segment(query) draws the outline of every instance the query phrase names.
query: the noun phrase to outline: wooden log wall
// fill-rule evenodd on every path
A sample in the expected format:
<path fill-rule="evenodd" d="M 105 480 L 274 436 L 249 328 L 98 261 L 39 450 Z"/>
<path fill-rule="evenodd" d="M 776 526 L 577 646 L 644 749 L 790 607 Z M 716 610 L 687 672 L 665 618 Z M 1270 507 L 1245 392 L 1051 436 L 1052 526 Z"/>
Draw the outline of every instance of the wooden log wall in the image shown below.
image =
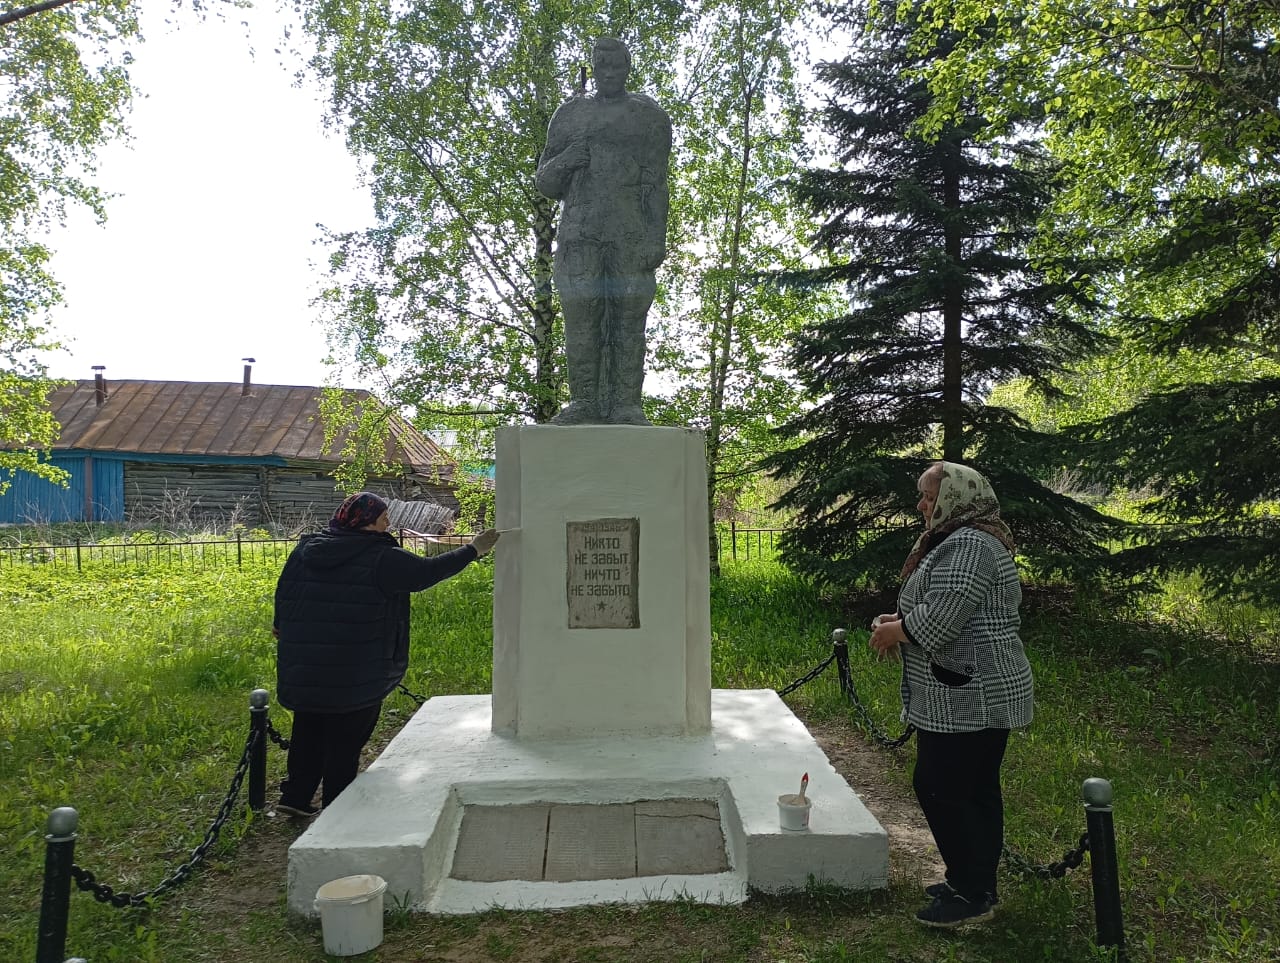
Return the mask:
<path fill-rule="evenodd" d="M 204 528 L 223 531 L 235 523 L 290 532 L 323 526 L 343 496 L 324 464 L 291 466 L 158 464 L 142 462 L 124 463 L 125 518 L 134 523 L 177 529 Z M 402 476 L 369 479 L 365 487 L 389 500 L 433 499 L 456 514 L 458 502 L 448 487 Z"/>
<path fill-rule="evenodd" d="M 125 462 L 124 469 L 125 517 L 132 524 L 151 525 L 174 529 L 203 528 L 223 529 L 237 522 L 250 526 L 258 524 L 262 515 L 257 466 L 211 466 Z"/>

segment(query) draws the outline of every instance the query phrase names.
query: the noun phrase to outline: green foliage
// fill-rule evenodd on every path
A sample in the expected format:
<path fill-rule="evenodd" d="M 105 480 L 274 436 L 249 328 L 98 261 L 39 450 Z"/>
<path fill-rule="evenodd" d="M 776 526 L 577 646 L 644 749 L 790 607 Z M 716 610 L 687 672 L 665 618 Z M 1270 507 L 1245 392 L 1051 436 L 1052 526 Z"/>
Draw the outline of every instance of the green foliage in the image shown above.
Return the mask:
<path fill-rule="evenodd" d="M 38 452 L 51 447 L 59 431 L 44 403 L 53 386 L 37 353 L 59 347 L 42 319 L 60 299 L 60 289 L 47 267 L 52 253 L 42 238 L 63 222 L 68 204 L 83 204 L 102 217 L 103 196 L 85 180 L 96 147 L 121 133 L 123 113 L 131 99 L 125 44 L 137 35 L 136 8 L 124 0 L 95 0 L 24 16 L 0 26 L 0 69 L 5 97 L 0 101 L 0 496 L 7 489 L 13 469 L 27 471 L 56 482 L 65 476 L 40 462 Z"/>
<path fill-rule="evenodd" d="M 35 374 L 18 373 L 5 367 L 17 368 L 21 363 L 15 357 L 13 340 L 23 341 L 28 348 L 48 347 L 46 343 L 28 341 L 29 332 L 16 333 L 0 326 L 0 498 L 11 486 L 14 472 L 23 471 L 64 485 L 67 473 L 47 463 L 48 451 L 57 439 L 60 429 L 47 404 L 48 395 L 60 384 L 44 377 L 45 368 L 33 360 L 28 361 L 27 369 Z"/>
<path fill-rule="evenodd" d="M 1113 564 L 1126 571 L 1203 572 L 1209 588 L 1218 595 L 1280 601 L 1280 519 L 1274 499 L 1280 496 L 1280 378 L 1260 378 L 1253 380 L 1191 384 L 1149 396 L 1131 408 L 1096 422 L 1078 426 L 1069 433 L 1086 441 L 1083 460 L 1091 476 L 1117 486 L 1142 488 L 1158 477 L 1160 487 L 1138 506 L 1144 516 L 1163 522 L 1194 522 L 1154 529 L 1147 543 L 1121 551 Z M 1267 493 L 1274 501 L 1260 505 L 1258 493 Z"/>
<path fill-rule="evenodd" d="M 362 489 L 370 477 L 392 474 L 399 470 L 390 462 L 395 416 L 393 410 L 368 396 L 336 387 L 325 387 L 320 396 L 319 411 L 324 429 L 323 451 L 340 453 L 341 461 L 333 473 L 338 487 L 351 494 Z"/>
<path fill-rule="evenodd" d="M 458 476 L 455 494 L 459 503 L 458 521 L 457 530 L 477 532 L 492 525 L 495 517 L 495 490 L 487 476 L 464 473 Z"/>
<path fill-rule="evenodd" d="M 1127 415 L 1113 408 L 1093 427 L 1078 431 L 1092 443 L 1087 461 L 1064 460 L 1093 483 L 1120 480 L 1148 494 L 1146 518 L 1181 522 L 1123 563 L 1181 571 L 1201 560 L 1215 591 L 1276 592 L 1268 560 L 1280 551 L 1275 526 L 1257 524 L 1256 515 L 1280 495 L 1270 466 L 1280 453 L 1268 425 L 1276 406 L 1280 293 L 1274 267 L 1280 255 L 1280 111 L 1276 106 L 1280 90 L 1280 13 L 1273 4 L 1248 0 L 1221 0 L 1207 4 L 1137 5 L 1108 0 L 1005 4 L 992 19 L 989 6 L 965 0 L 932 0 L 927 5 L 935 31 L 945 25 L 960 36 L 950 56 L 924 69 L 936 99 L 921 129 L 939 131 L 972 96 L 1000 132 L 1034 104 L 1051 149 L 1073 175 L 1049 213 L 1060 230 L 1056 250 L 1084 247 L 1119 265 L 1099 285 L 1115 308 L 1116 328 L 1134 343 L 1130 355 L 1161 354 L 1179 359 L 1181 379 L 1153 385 L 1159 395 L 1130 394 L 1134 409 Z"/>
<path fill-rule="evenodd" d="M 499 416 L 474 411 L 455 414 L 420 413 L 415 425 L 425 432 L 444 432 L 451 438 L 447 449 L 455 463 L 452 478 L 456 486 L 454 494 L 459 503 L 457 526 L 459 530 L 477 532 L 493 524 L 495 516 L 495 490 L 492 479 L 495 456 L 496 429 L 502 425 Z"/>
<path fill-rule="evenodd" d="M 35 319 L 59 300 L 59 290 L 46 268 L 51 251 L 37 238 L 64 219 L 67 203 L 84 204 L 101 217 L 103 196 L 82 177 L 86 168 L 91 170 L 94 148 L 123 133 L 122 116 L 131 101 L 126 44 L 138 35 L 135 5 L 127 0 L 88 0 L 28 16 L 0 27 L 0 76 L 4 77 L 5 96 L 0 107 L 0 270 L 0 333 L 30 334 Z"/>
<path fill-rule="evenodd" d="M 932 104 L 932 94 L 917 74 L 946 55 L 952 41 L 945 33 L 931 47 L 917 43 L 921 28 L 911 4 L 887 5 L 866 21 L 853 20 L 859 35 L 854 51 L 842 62 L 824 65 L 819 75 L 833 91 L 824 119 L 840 151 L 838 167 L 808 169 L 793 187 L 823 222 L 815 240 L 831 259 L 823 266 L 778 274 L 784 287 L 837 289 L 849 299 L 847 308 L 810 324 L 796 340 L 792 360 L 812 404 L 781 430 L 798 442 L 766 463 L 793 484 L 779 503 L 797 512 L 797 524 L 784 543 L 784 557 L 803 570 L 837 583 L 884 584 L 895 575 L 913 536 L 895 524 L 913 502 L 916 476 L 935 457 L 972 462 L 991 477 L 1023 550 L 1043 570 L 1082 569 L 1097 560 L 1091 533 L 1106 523 L 1097 513 L 1037 482 L 1045 441 L 1011 410 L 983 403 L 993 383 L 1019 377 L 1044 395 L 1056 392 L 1052 376 L 1069 360 L 1096 349 L 1099 339 L 1081 318 L 1095 308 L 1088 261 L 1068 254 L 1031 256 L 1039 218 L 1060 186 L 1057 170 L 1042 150 L 1026 138 L 987 139 L 986 122 L 970 101 L 929 141 L 917 133 Z"/>
<path fill-rule="evenodd" d="M 649 413 L 654 423 L 697 428 L 706 433 L 709 500 L 712 506 L 740 491 L 758 460 L 781 443 L 772 430 L 794 412 L 799 394 L 784 365 L 787 340 L 823 297 L 812 292 L 786 291 L 759 282 L 763 271 L 797 267 L 803 260 L 807 224 L 791 197 L 775 188 L 804 152 L 803 110 L 796 76 L 801 40 L 802 6 L 789 0 L 719 0 L 699 5 L 697 17 L 681 41 L 675 88 L 663 94 L 676 134 L 666 281 L 650 327 L 651 374 L 664 385 L 663 397 L 650 399 Z"/>

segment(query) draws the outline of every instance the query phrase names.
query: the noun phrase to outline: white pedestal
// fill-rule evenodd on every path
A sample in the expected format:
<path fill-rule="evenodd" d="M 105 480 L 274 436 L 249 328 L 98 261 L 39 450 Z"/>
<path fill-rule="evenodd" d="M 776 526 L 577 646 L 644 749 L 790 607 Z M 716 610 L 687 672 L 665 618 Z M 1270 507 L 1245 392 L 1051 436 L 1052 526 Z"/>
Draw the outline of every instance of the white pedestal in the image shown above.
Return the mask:
<path fill-rule="evenodd" d="M 752 890 L 773 893 L 802 889 L 812 879 L 850 889 L 883 888 L 888 880 L 888 836 L 799 721 L 773 690 L 714 690 L 714 725 L 702 735 L 676 738 L 632 735 L 551 740 L 518 740 L 491 731 L 489 696 L 450 696 L 430 698 L 377 759 L 289 848 L 288 905 L 295 912 L 313 916 L 317 887 L 346 875 L 375 873 L 388 881 L 388 891 L 416 911 L 447 914 L 481 912 L 497 907 L 516 909 L 565 907 L 612 902 L 635 903 L 682 898 L 711 903 L 743 903 Z M 704 799 L 718 803 L 729 869 L 718 873 L 564 882 L 472 882 L 452 877 L 455 847 L 465 807 L 553 802 L 603 804 L 664 799 Z M 806 771 L 812 808 L 809 829 L 797 833 L 781 830 L 776 799 L 780 793 L 794 792 Z M 523 840 L 493 839 L 493 846 L 518 846 Z"/>
<path fill-rule="evenodd" d="M 506 531 L 495 554 L 492 730 L 520 738 L 561 738 L 605 734 L 690 735 L 709 731 L 711 689 L 708 537 L 704 439 L 701 433 L 685 429 L 605 425 L 564 427 L 531 425 L 498 430 L 496 527 Z M 603 520 L 636 520 L 639 559 L 630 560 L 637 601 L 637 628 L 570 628 L 570 524 Z"/>

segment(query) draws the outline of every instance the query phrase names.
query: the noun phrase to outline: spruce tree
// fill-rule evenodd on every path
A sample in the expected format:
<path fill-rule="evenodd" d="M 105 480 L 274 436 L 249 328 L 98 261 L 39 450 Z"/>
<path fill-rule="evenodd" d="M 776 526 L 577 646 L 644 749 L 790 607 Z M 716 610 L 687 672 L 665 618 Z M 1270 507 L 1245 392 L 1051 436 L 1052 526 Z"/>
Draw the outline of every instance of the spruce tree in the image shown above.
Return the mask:
<path fill-rule="evenodd" d="M 1280 278 L 1275 267 L 1280 254 L 1280 195 L 1272 184 L 1234 184 L 1230 197 L 1195 195 L 1207 188 L 1202 181 L 1183 185 L 1165 223 L 1132 252 L 1130 288 L 1153 293 L 1143 300 L 1157 310 L 1125 318 L 1134 340 L 1154 355 L 1202 358 L 1184 381 L 1148 395 L 1126 410 L 1067 430 L 1065 438 L 1077 443 L 1074 461 L 1090 479 L 1146 495 L 1138 500 L 1139 520 L 1154 524 L 1110 561 L 1115 570 L 1126 576 L 1198 572 L 1213 595 L 1280 603 L 1280 323 Z M 1274 77 L 1270 90 L 1280 96 L 1280 77 Z"/>
<path fill-rule="evenodd" d="M 1053 194 L 1057 172 L 1030 138 L 984 139 L 984 120 L 974 114 L 925 137 L 917 127 L 931 105 L 930 90 L 913 72 L 946 53 L 945 42 L 928 50 L 914 49 L 915 6 L 884 4 L 856 26 L 857 40 L 846 59 L 821 66 L 820 78 L 830 90 L 824 123 L 837 146 L 838 167 L 806 170 L 791 186 L 820 222 L 815 245 L 828 259 L 822 267 L 776 276 L 777 283 L 811 288 L 837 286 L 847 298 L 849 310 L 809 325 L 794 345 L 793 360 L 812 405 L 781 430 L 796 443 L 766 464 L 790 484 L 779 505 L 796 510 L 798 521 L 782 542 L 787 564 L 836 584 L 891 585 L 917 529 L 915 479 L 934 458 L 973 464 L 992 479 L 1024 554 L 1043 567 L 1060 569 L 1098 556 L 1092 530 L 1106 521 L 1083 505 L 1050 490 L 1036 478 L 1043 440 L 1013 413 L 983 403 L 993 383 L 1025 377 L 1040 391 L 1054 392 L 1050 377 L 1068 359 L 1096 349 L 1098 340 L 1084 320 L 1092 306 L 1088 264 L 1070 258 L 1032 260 L 1038 220 Z"/>

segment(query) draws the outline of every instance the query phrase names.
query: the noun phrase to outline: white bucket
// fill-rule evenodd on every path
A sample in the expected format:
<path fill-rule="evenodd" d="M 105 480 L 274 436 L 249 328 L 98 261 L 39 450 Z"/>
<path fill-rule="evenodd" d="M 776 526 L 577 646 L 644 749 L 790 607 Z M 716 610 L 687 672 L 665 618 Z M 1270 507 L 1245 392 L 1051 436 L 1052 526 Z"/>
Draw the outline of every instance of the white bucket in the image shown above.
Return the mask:
<path fill-rule="evenodd" d="M 798 794 L 783 794 L 778 797 L 779 816 L 781 829 L 789 831 L 800 831 L 808 829 L 810 816 L 811 802 L 808 797 L 803 797 Z"/>
<path fill-rule="evenodd" d="M 375 875 L 353 875 L 334 880 L 323 885 L 317 890 L 314 905 L 321 917 L 324 948 L 326 953 L 337 956 L 350 956 L 364 953 L 378 946 L 383 940 L 383 894 L 387 886 L 385 879 Z"/>

